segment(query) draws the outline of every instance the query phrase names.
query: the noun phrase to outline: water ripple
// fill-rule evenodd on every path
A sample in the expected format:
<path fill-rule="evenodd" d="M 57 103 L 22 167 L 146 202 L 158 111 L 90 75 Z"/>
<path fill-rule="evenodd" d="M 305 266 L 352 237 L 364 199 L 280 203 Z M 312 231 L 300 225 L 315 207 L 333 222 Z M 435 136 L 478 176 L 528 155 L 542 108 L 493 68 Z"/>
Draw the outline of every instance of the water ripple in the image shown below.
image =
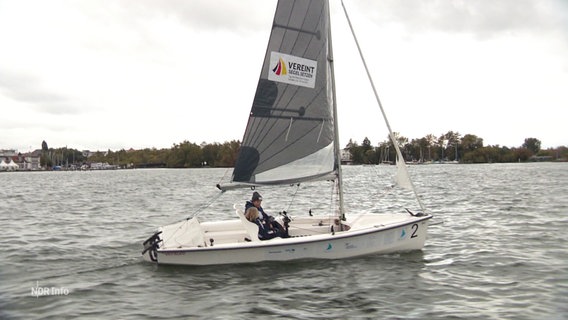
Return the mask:
<path fill-rule="evenodd" d="M 75 318 L 163 319 L 182 318 L 231 319 L 277 318 L 310 319 L 348 318 L 377 319 L 563 319 L 568 312 L 568 232 L 567 164 L 513 164 L 509 165 L 450 165 L 413 166 L 409 168 L 423 201 L 441 224 L 431 227 L 425 249 L 418 252 L 332 261 L 308 261 L 201 267 L 158 266 L 141 262 L 140 243 L 159 225 L 185 218 L 195 213 L 205 199 L 214 199 L 218 194 L 214 186 L 226 170 L 141 170 L 101 172 L 2 173 L 0 177 L 5 185 L 19 188 L 0 188 L 0 222 L 3 226 L 2 267 L 0 271 L 0 318 L 40 318 L 44 319 Z M 392 167 L 344 167 L 346 208 L 379 213 L 391 208 L 404 214 L 404 207 L 416 210 L 415 202 L 397 202 L 396 197 L 407 192 L 392 188 Z M 286 209 L 297 215 L 330 211 L 331 201 L 320 189 L 328 183 L 301 186 L 292 204 L 289 200 L 296 190 L 263 189 L 264 207 L 273 213 Z M 198 214 L 203 221 L 233 216 L 231 205 L 250 199 L 250 189 L 223 196 Z M 32 296 L 35 287 L 67 289 L 68 295 Z"/>

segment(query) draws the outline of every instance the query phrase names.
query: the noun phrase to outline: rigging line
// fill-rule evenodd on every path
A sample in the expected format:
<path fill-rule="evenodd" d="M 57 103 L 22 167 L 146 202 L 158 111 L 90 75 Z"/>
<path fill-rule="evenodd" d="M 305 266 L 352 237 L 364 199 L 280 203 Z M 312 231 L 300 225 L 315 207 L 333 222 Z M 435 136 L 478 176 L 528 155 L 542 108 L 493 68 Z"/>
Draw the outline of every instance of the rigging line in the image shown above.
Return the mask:
<path fill-rule="evenodd" d="M 179 228 L 170 235 L 167 239 L 163 239 L 163 242 L 166 243 L 170 241 L 182 228 L 187 227 L 187 225 L 191 219 L 197 217 L 203 210 L 207 208 L 214 202 L 222 195 L 223 195 L 225 191 L 219 191 L 221 192 L 216 192 L 216 194 L 209 202 L 204 204 L 197 208 L 195 212 L 193 212 L 193 214 L 188 217 L 183 220 L 185 220 L 183 224 L 179 226 Z M 211 197 L 207 197 L 208 199 Z M 179 222 L 181 221 L 176 221 Z"/>
<path fill-rule="evenodd" d="M 335 212 L 336 210 L 334 208 L 334 204 L 335 186 L 336 184 L 334 180 L 331 189 L 330 199 L 329 208 L 330 212 Z"/>
<path fill-rule="evenodd" d="M 199 216 L 199 215 L 202 211 L 210 206 L 211 206 L 211 204 L 215 202 L 223 195 L 225 191 L 216 192 L 216 193 L 217 194 L 212 197 L 207 197 L 208 199 L 210 198 L 211 200 L 197 208 L 190 217 L 186 218 L 186 220 Z"/>
<path fill-rule="evenodd" d="M 339 202 L 340 202 L 339 197 L 339 183 L 337 179 L 330 182 L 332 182 L 332 186 L 330 189 L 331 193 L 330 195 L 330 199 L 329 210 L 330 214 L 326 215 L 328 216 L 328 220 L 330 223 L 330 225 L 333 220 L 337 219 L 341 220 L 342 214 L 343 216 L 343 211 L 338 207 L 340 207 Z"/>
<path fill-rule="evenodd" d="M 220 185 L 223 181 L 224 180 L 226 179 L 227 175 L 228 172 L 230 172 L 228 171 L 232 169 L 228 168 L 225 171 L 225 172 L 221 178 L 219 180 L 217 184 L 218 185 Z"/>
<path fill-rule="evenodd" d="M 412 181 L 409 176 L 406 168 L 404 165 L 404 159 L 394 135 L 379 97 L 375 86 L 365 60 L 350 19 L 345 6 L 343 0 L 341 2 L 348 23 L 365 69 L 376 99 L 384 119 L 386 125 L 389 131 L 389 135 L 395 147 L 397 154 L 398 160 L 403 162 L 403 169 L 405 172 L 408 181 L 418 203 L 420 207 L 423 211 L 427 211 L 426 210 L 416 190 Z"/>
<path fill-rule="evenodd" d="M 296 190 L 292 196 L 291 200 L 290 201 L 286 210 L 287 211 L 289 211 L 292 204 L 298 192 L 300 187 L 300 183 L 298 183 L 297 182 L 296 187 L 297 185 Z"/>

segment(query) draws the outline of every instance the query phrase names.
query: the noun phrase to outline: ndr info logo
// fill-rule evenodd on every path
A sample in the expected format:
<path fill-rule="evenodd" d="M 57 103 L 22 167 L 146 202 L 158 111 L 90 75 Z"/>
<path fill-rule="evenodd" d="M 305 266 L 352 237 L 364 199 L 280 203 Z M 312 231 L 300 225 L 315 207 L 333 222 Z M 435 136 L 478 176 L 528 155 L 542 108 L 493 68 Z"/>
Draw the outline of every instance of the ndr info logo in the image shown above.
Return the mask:
<path fill-rule="evenodd" d="M 37 281 L 35 287 L 31 287 L 31 295 L 36 297 L 37 298 L 40 296 L 49 296 L 64 295 L 68 295 L 69 293 L 69 289 L 64 287 L 40 287 L 39 285 L 39 281 Z"/>

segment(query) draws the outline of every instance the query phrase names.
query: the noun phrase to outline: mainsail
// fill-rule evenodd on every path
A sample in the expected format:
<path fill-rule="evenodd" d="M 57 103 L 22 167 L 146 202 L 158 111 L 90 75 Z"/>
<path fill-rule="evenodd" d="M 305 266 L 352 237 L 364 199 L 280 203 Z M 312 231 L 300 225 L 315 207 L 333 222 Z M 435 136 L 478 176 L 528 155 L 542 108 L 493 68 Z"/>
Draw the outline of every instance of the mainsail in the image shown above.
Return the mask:
<path fill-rule="evenodd" d="M 288 0 L 278 2 L 261 73 L 246 129 L 232 176 L 232 185 L 259 185 L 284 184 L 335 177 L 337 173 L 339 160 L 334 149 L 333 93 L 332 93 L 329 39 L 329 10 L 327 0 L 301 1 Z M 223 189 L 231 187 L 223 185 Z"/>

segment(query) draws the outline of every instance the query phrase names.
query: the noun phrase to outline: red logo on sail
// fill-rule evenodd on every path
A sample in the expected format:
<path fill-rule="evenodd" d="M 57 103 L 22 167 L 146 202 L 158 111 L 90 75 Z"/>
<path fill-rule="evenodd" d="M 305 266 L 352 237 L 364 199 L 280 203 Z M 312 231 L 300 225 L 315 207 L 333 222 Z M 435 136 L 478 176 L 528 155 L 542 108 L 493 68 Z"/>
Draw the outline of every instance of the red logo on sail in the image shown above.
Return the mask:
<path fill-rule="evenodd" d="M 277 75 L 286 75 L 287 73 L 287 71 L 285 63 L 283 59 L 281 58 L 279 58 L 279 60 L 275 67 L 271 70 Z"/>

